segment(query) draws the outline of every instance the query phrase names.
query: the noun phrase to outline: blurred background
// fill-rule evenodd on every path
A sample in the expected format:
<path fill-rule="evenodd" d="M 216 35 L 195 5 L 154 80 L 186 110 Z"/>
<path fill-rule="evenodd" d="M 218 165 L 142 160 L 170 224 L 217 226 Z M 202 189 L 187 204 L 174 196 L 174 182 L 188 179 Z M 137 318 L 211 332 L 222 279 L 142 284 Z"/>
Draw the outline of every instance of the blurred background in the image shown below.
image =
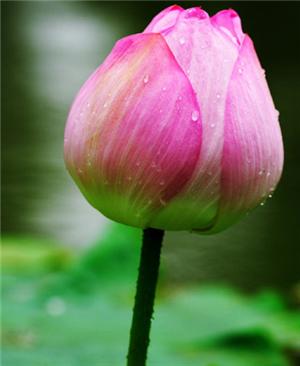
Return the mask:
<path fill-rule="evenodd" d="M 79 88 L 91 73 L 104 59 L 118 39 L 129 34 L 141 32 L 157 12 L 173 3 L 156 1 L 140 2 L 2 2 L 2 273 L 4 366 L 29 365 L 124 365 L 141 236 L 139 230 L 112 223 L 89 205 L 78 191 L 64 168 L 63 155 L 63 140 L 64 126 L 70 105 Z M 149 365 L 252 366 L 298 365 L 300 350 L 300 276 L 299 193 L 300 178 L 299 119 L 300 111 L 299 2 L 211 2 L 177 2 L 184 7 L 200 5 L 211 15 L 224 8 L 233 7 L 242 18 L 244 31 L 253 38 L 262 65 L 266 70 L 269 84 L 280 118 L 285 148 L 285 165 L 282 179 L 272 199 L 236 225 L 221 234 L 206 237 L 188 233 L 168 232 L 164 242 L 160 283 Z"/>

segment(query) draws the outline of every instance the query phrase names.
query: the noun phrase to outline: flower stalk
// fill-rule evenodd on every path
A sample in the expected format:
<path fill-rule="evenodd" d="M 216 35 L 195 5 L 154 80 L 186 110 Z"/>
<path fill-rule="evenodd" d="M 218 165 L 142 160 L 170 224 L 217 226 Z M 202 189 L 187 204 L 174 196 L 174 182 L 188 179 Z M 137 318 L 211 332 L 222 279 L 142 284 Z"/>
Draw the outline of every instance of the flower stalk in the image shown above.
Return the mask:
<path fill-rule="evenodd" d="M 140 261 L 139 271 L 136 290 L 135 302 L 133 311 L 133 315 L 130 333 L 130 339 L 127 360 L 127 366 L 146 366 L 147 352 L 150 340 L 151 318 L 152 320 L 156 288 L 159 270 L 161 248 L 164 234 L 163 230 L 148 228 L 143 231 L 143 238 Z"/>

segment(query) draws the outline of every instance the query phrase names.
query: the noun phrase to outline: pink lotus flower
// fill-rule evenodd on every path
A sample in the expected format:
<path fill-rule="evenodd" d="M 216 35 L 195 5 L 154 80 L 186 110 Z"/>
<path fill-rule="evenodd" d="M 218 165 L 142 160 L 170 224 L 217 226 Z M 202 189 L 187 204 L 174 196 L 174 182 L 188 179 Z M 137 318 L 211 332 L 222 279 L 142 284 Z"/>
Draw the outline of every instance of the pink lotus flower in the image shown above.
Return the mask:
<path fill-rule="evenodd" d="M 119 40 L 102 65 L 94 72 L 81 89 L 74 102 L 68 118 L 65 134 L 65 159 L 68 170 L 84 195 L 93 206 L 108 217 L 119 222 L 142 228 L 149 227 L 171 230 L 195 230 L 201 232 L 215 232 L 226 228 L 267 198 L 273 191 L 280 178 L 283 164 L 283 147 L 277 112 L 273 103 L 264 74 L 249 36 L 243 33 L 238 15 L 232 10 L 224 10 L 211 17 L 199 7 L 185 10 L 178 6 L 173 6 L 164 10 L 154 18 L 143 33 L 129 36 Z"/>

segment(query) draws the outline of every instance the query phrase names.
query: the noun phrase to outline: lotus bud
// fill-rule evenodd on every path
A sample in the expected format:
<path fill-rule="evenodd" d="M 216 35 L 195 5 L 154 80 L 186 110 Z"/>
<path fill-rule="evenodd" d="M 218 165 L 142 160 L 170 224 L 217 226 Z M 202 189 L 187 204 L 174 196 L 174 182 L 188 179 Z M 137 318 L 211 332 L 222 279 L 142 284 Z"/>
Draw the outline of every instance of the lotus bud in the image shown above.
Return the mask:
<path fill-rule="evenodd" d="M 101 66 L 90 76 L 77 95 L 69 113 L 65 134 L 65 160 L 67 168 L 79 188 L 90 204 L 110 219 L 140 228 L 149 227 L 168 230 L 193 230 L 204 233 L 212 233 L 225 229 L 272 194 L 279 180 L 283 165 L 283 147 L 277 112 L 274 106 L 265 77 L 250 37 L 243 33 L 239 16 L 232 10 L 224 10 L 211 17 L 199 7 L 185 10 L 178 6 L 171 6 L 156 16 L 143 33 L 132 35 L 119 40 Z"/>

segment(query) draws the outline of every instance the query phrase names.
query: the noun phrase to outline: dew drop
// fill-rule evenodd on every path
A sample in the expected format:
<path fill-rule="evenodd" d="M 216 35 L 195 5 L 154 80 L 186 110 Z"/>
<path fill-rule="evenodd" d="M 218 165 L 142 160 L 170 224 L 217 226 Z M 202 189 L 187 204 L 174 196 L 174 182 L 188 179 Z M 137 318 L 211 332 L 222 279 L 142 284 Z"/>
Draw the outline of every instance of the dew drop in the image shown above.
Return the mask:
<path fill-rule="evenodd" d="M 264 172 L 263 170 L 260 170 L 258 173 L 259 176 L 262 176 Z"/>
<path fill-rule="evenodd" d="M 243 73 L 243 69 L 242 68 L 238 68 L 238 73 L 241 75 Z"/>
<path fill-rule="evenodd" d="M 215 126 L 215 124 L 213 123 L 209 126 L 212 128 L 216 127 Z"/>
<path fill-rule="evenodd" d="M 265 202 L 261 202 L 260 205 L 263 206 L 264 206 Z"/>
<path fill-rule="evenodd" d="M 178 100 L 181 101 L 182 99 L 181 95 L 180 97 L 179 95 Z"/>
<path fill-rule="evenodd" d="M 269 177 L 271 174 L 271 172 L 267 172 L 266 176 Z"/>
<path fill-rule="evenodd" d="M 194 122 L 196 122 L 199 118 L 199 112 L 195 110 L 195 111 L 192 112 L 192 117 L 191 117 Z"/>
<path fill-rule="evenodd" d="M 145 84 L 148 83 L 149 79 L 149 75 L 145 75 L 144 79 L 143 80 L 143 81 Z"/>
<path fill-rule="evenodd" d="M 273 186 L 271 187 L 270 188 L 270 192 L 273 192 L 275 188 Z"/>
<path fill-rule="evenodd" d="M 269 194 L 268 197 L 271 198 L 272 198 L 272 194 Z"/>
<path fill-rule="evenodd" d="M 90 106 L 90 103 L 87 103 L 87 108 L 91 107 Z"/>
<path fill-rule="evenodd" d="M 216 97 L 218 100 L 221 98 L 221 95 L 218 93 L 217 92 Z"/>
<path fill-rule="evenodd" d="M 184 37 L 180 37 L 179 42 L 182 46 L 183 45 L 185 44 L 185 38 Z"/>
<path fill-rule="evenodd" d="M 263 76 L 267 75 L 266 74 L 265 69 L 264 70 L 263 67 L 261 71 Z"/>
<path fill-rule="evenodd" d="M 162 89 L 163 91 L 167 91 L 165 90 L 168 88 L 164 87 Z"/>
<path fill-rule="evenodd" d="M 103 108 L 106 108 L 108 104 L 106 101 L 103 106 Z"/>
<path fill-rule="evenodd" d="M 166 183 L 163 181 L 164 180 L 160 181 L 159 185 L 160 183 L 160 186 L 162 186 Z"/>

